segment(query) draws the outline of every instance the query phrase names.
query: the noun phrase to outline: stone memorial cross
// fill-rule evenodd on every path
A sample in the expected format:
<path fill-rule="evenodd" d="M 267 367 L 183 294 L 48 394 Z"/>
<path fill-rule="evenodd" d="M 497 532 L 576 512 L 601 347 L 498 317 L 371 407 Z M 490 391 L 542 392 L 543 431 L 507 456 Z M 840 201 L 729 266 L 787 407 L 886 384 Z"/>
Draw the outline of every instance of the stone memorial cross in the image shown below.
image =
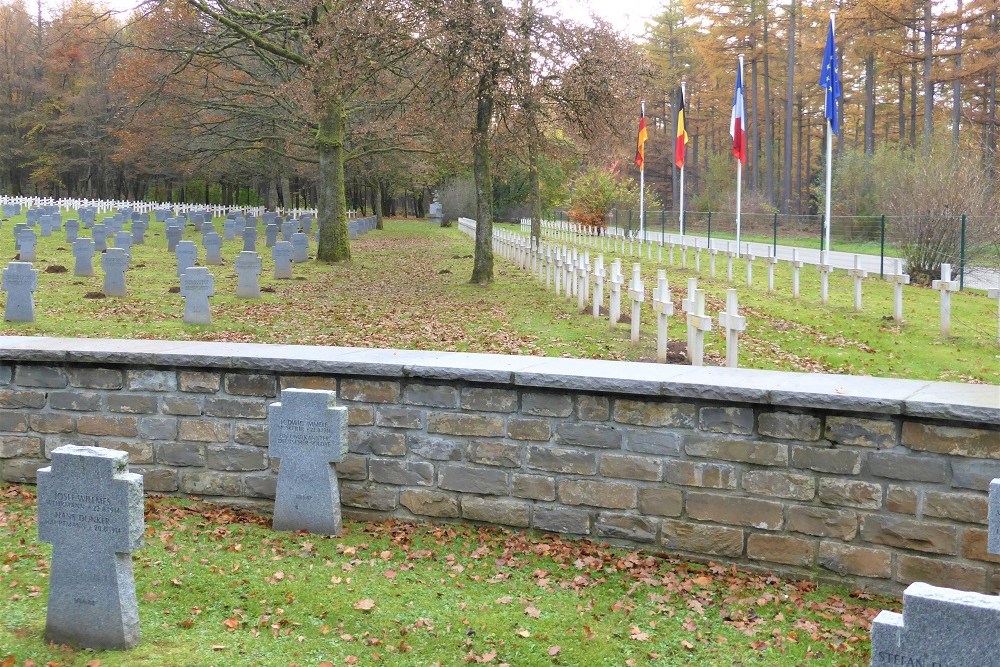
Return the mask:
<path fill-rule="evenodd" d="M 728 289 L 726 310 L 718 314 L 719 326 L 726 331 L 726 358 L 727 368 L 738 368 L 738 345 L 739 333 L 745 330 L 746 319 L 738 314 L 738 291 L 734 289 Z"/>
<path fill-rule="evenodd" d="M 342 529 L 339 487 L 336 474 L 331 464 L 342 461 L 347 451 L 347 408 L 335 405 L 336 394 L 330 391 L 303 389 L 283 389 L 279 401 L 268 406 L 269 456 L 280 460 L 272 526 L 276 530 L 304 530 L 314 533 L 338 535 Z"/>
<path fill-rule="evenodd" d="M 609 327 L 612 329 L 616 328 L 621 314 L 621 305 L 622 287 L 624 283 L 624 278 L 621 272 L 621 260 L 616 258 L 612 264 L 610 280 Z"/>
<path fill-rule="evenodd" d="M 19 246 L 19 259 L 23 262 L 31 262 L 36 260 L 36 236 L 34 231 L 30 228 L 24 228 L 18 236 Z"/>
<path fill-rule="evenodd" d="M 124 649 L 137 646 L 140 636 L 139 618 L 130 553 L 141 547 L 144 528 L 142 475 L 126 472 L 128 453 L 104 448 L 65 445 L 52 450 L 52 464 L 37 471 L 39 540 L 53 544 L 45 635 L 48 642 L 98 649 Z"/>
<path fill-rule="evenodd" d="M 292 247 L 290 242 L 286 241 L 278 241 L 272 248 L 272 259 L 274 263 L 274 279 L 292 279 Z"/>
<path fill-rule="evenodd" d="M 27 262 L 10 262 L 2 272 L 2 279 L 0 279 L 0 289 L 7 293 L 4 320 L 11 322 L 34 322 L 34 308 L 33 293 L 37 287 L 37 270 L 33 269 L 31 264 Z"/>
<path fill-rule="evenodd" d="M 606 274 L 603 254 L 599 254 L 595 262 L 594 274 L 594 283 L 592 295 L 592 314 L 595 320 L 600 318 L 600 309 L 603 303 L 604 279 Z"/>
<path fill-rule="evenodd" d="M 712 318 L 705 315 L 705 291 L 697 288 L 694 292 L 694 311 L 687 314 L 687 321 L 693 332 L 691 364 L 695 366 L 702 366 L 704 357 L 704 334 L 712 329 Z"/>
<path fill-rule="evenodd" d="M 682 301 L 682 310 L 685 314 L 685 316 L 693 313 L 696 305 L 695 298 L 697 287 L 697 278 L 689 278 L 688 283 L 687 298 Z M 693 338 L 694 340 L 693 328 L 689 318 L 685 317 L 687 324 L 687 342 L 686 351 L 688 359 L 692 359 L 693 351 Z"/>
<path fill-rule="evenodd" d="M 854 308 L 855 312 L 862 312 L 862 282 L 867 276 L 867 271 L 861 268 L 860 263 L 861 262 L 860 255 L 855 253 L 854 258 L 853 268 L 848 271 L 848 275 L 853 278 L 854 286 Z"/>
<path fill-rule="evenodd" d="M 631 335 L 630 339 L 632 344 L 638 344 L 640 335 L 640 327 L 641 307 L 645 300 L 645 287 L 641 279 L 641 265 L 636 262 L 633 266 L 633 275 L 628 291 L 628 296 L 631 303 Z"/>
<path fill-rule="evenodd" d="M 75 259 L 74 276 L 93 276 L 93 257 L 95 253 L 95 245 L 91 238 L 80 237 L 73 242 L 72 252 Z"/>
<path fill-rule="evenodd" d="M 195 265 L 197 258 L 197 247 L 193 241 L 185 240 L 180 242 L 176 245 L 175 254 L 177 262 L 177 267 L 176 269 L 178 277 L 181 277 L 187 270 Z"/>
<path fill-rule="evenodd" d="M 792 258 L 790 262 L 792 269 L 792 276 L 793 298 L 799 298 L 800 293 L 799 284 L 799 273 L 804 263 L 799 258 L 797 248 L 792 248 Z"/>
<path fill-rule="evenodd" d="M 941 266 L 941 279 L 932 281 L 932 288 L 940 291 L 940 319 L 941 337 L 950 337 L 950 293 L 959 289 L 959 282 L 951 280 L 951 265 L 944 262 Z"/>
<path fill-rule="evenodd" d="M 237 288 L 237 298 L 260 298 L 259 277 L 262 271 L 262 260 L 256 252 L 250 251 L 242 251 L 235 260 L 235 267 L 238 279 Z"/>
<path fill-rule="evenodd" d="M 104 275 L 103 292 L 108 296 L 126 296 L 125 274 L 128 264 L 128 256 L 123 248 L 112 247 L 101 255 L 101 262 Z"/>
<path fill-rule="evenodd" d="M 79 233 L 80 224 L 78 220 L 74 219 L 70 219 L 66 221 L 64 228 L 65 232 L 66 243 L 73 243 L 76 239 Z"/>
<path fill-rule="evenodd" d="M 668 325 L 669 317 L 673 315 L 673 305 L 665 270 L 660 269 L 657 276 L 657 286 L 654 291 L 652 305 L 657 317 L 657 359 L 659 363 L 667 363 Z"/>
<path fill-rule="evenodd" d="M 910 283 L 910 275 L 903 273 L 903 261 L 899 258 L 895 258 L 894 263 L 894 273 L 886 275 L 886 279 L 893 284 L 894 294 L 894 310 L 893 319 L 897 322 L 903 322 L 903 285 Z"/>
<path fill-rule="evenodd" d="M 205 261 L 206 265 L 222 265 L 221 250 L 223 242 L 221 236 L 214 232 L 210 232 L 203 236 L 202 242 L 206 252 L 206 257 Z"/>
<path fill-rule="evenodd" d="M 181 288 L 181 295 L 185 298 L 183 320 L 185 324 L 207 325 L 211 324 L 211 314 L 209 299 L 214 293 L 214 278 L 205 267 L 190 267 L 180 276 Z"/>
<path fill-rule="evenodd" d="M 817 267 L 820 272 L 821 292 L 821 304 L 828 304 L 829 294 L 829 275 L 834 270 L 829 261 L 829 251 L 823 250 L 820 254 L 820 262 Z"/>

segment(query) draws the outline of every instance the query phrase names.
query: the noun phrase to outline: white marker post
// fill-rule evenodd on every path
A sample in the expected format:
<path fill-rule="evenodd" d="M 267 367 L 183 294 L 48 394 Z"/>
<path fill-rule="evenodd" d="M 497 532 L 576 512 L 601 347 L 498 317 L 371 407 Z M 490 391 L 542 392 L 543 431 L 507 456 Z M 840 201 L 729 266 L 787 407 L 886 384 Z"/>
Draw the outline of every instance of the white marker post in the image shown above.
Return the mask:
<path fill-rule="evenodd" d="M 855 312 L 862 312 L 862 280 L 867 277 L 867 271 L 861 268 L 860 263 L 860 256 L 856 254 L 854 256 L 854 267 L 848 271 L 848 275 L 854 279 L 854 308 Z"/>
<path fill-rule="evenodd" d="M 594 319 L 600 319 L 600 309 L 603 303 L 604 278 L 606 274 L 603 254 L 599 254 L 597 258 L 594 273 L 594 284 L 592 308 L 592 315 Z"/>
<path fill-rule="evenodd" d="M 803 266 L 803 261 L 799 260 L 798 249 L 793 247 L 792 252 L 792 258 L 790 262 L 792 270 L 792 276 L 793 298 L 799 298 L 800 294 L 799 281 L 799 274 L 800 270 Z"/>
<path fill-rule="evenodd" d="M 941 279 L 932 281 L 932 288 L 940 291 L 940 313 L 941 337 L 950 337 L 950 293 L 958 290 L 959 286 L 958 281 L 951 281 L 951 265 L 946 263 L 941 265 Z"/>
<path fill-rule="evenodd" d="M 893 283 L 894 293 L 894 310 L 893 319 L 900 324 L 904 321 L 903 310 L 903 285 L 910 283 L 910 275 L 903 273 L 903 261 L 897 257 L 894 261 L 894 273 L 886 276 L 887 280 Z"/>
<path fill-rule="evenodd" d="M 734 289 L 728 289 L 726 310 L 718 315 L 719 326 L 726 331 L 726 361 L 728 368 L 738 368 L 738 345 L 739 333 L 745 330 L 746 322 L 744 317 L 738 315 L 738 291 Z"/>
<path fill-rule="evenodd" d="M 696 289 L 694 293 L 694 311 L 687 314 L 687 321 L 693 332 L 691 364 L 695 366 L 703 366 L 704 352 L 704 341 L 705 333 L 712 329 L 712 318 L 705 315 L 705 297 L 704 290 Z"/>
<path fill-rule="evenodd" d="M 640 328 L 641 308 L 645 298 L 645 288 L 641 278 L 641 265 L 637 263 L 633 267 L 633 277 L 628 291 L 628 295 L 631 302 L 631 342 L 633 345 L 638 344 L 640 335 Z"/>
<path fill-rule="evenodd" d="M 824 250 L 820 253 L 821 257 L 818 267 L 820 272 L 821 284 L 821 303 L 825 305 L 828 303 L 829 279 L 829 274 L 833 271 L 833 267 L 829 262 L 829 251 Z"/>
<path fill-rule="evenodd" d="M 687 298 L 682 301 L 682 310 L 687 315 L 694 314 L 696 305 L 695 296 L 697 289 L 697 278 L 689 278 L 688 283 Z M 687 327 L 687 342 L 686 351 L 689 361 L 692 357 L 693 347 L 693 330 L 690 319 L 686 317 Z"/>
<path fill-rule="evenodd" d="M 612 265 L 610 283 L 611 287 L 609 311 L 609 328 L 613 330 L 617 325 L 620 317 L 621 307 L 621 289 L 624 281 L 621 272 L 621 259 L 615 259 Z"/>
<path fill-rule="evenodd" d="M 668 347 L 668 318 L 673 315 L 673 306 L 665 270 L 658 270 L 657 283 L 653 298 L 653 308 L 657 316 L 657 362 L 666 364 Z"/>

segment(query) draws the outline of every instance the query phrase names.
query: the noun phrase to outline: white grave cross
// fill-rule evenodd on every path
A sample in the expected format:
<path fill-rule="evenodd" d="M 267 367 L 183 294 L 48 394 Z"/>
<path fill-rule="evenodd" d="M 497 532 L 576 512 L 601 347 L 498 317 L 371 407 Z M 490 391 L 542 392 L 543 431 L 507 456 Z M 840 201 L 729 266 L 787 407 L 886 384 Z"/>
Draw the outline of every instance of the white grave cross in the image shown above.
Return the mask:
<path fill-rule="evenodd" d="M 705 291 L 697 288 L 694 292 L 694 311 L 687 314 L 687 321 L 693 332 L 691 364 L 695 366 L 702 366 L 704 355 L 704 334 L 712 329 L 712 318 L 705 315 Z"/>
<path fill-rule="evenodd" d="M 959 290 L 959 285 L 957 281 L 951 281 L 951 265 L 944 262 L 941 266 L 941 279 L 932 281 L 932 288 L 940 291 L 940 319 L 941 333 L 942 337 L 946 337 L 950 336 L 950 292 Z"/>
<path fill-rule="evenodd" d="M 745 317 L 738 315 L 738 292 L 734 289 L 728 289 L 726 310 L 718 314 L 719 326 L 726 331 L 726 358 L 727 368 L 738 368 L 738 345 L 739 333 L 745 330 L 746 322 Z"/>
<path fill-rule="evenodd" d="M 903 285 L 910 283 L 910 275 L 903 273 L 903 261 L 897 257 L 894 261 L 894 273 L 887 275 L 885 278 L 893 284 L 894 292 L 894 310 L 893 319 L 897 322 L 903 322 Z"/>
<path fill-rule="evenodd" d="M 641 266 L 637 262 L 633 267 L 633 276 L 629 287 L 628 294 L 631 304 L 631 343 L 636 344 L 639 342 L 641 309 L 642 305 L 645 300 L 645 287 L 641 279 Z"/>
<path fill-rule="evenodd" d="M 668 327 L 668 321 L 674 310 L 665 270 L 660 269 L 657 276 L 657 286 L 654 291 L 653 302 L 653 308 L 657 316 L 657 359 L 659 363 L 666 363 L 667 359 Z"/>
<path fill-rule="evenodd" d="M 860 263 L 860 255 L 854 254 L 854 267 L 848 271 L 848 275 L 853 278 L 854 284 L 854 310 L 861 313 L 862 307 L 862 282 L 867 276 L 867 271 L 861 268 Z"/>

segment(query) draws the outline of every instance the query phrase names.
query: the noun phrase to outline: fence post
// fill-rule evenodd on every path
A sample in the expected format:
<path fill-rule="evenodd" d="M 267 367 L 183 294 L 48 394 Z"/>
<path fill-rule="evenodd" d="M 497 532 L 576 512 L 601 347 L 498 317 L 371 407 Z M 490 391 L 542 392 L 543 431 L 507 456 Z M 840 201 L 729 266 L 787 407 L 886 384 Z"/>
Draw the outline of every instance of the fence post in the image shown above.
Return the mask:
<path fill-rule="evenodd" d="M 885 215 L 882 213 L 880 220 L 880 278 L 884 277 L 884 262 L 885 254 L 884 256 L 885 242 Z"/>
<path fill-rule="evenodd" d="M 708 213 L 708 217 L 707 230 L 708 240 L 707 244 L 709 249 L 711 249 L 711 237 L 712 239 L 711 231 L 712 213 L 710 210 Z"/>
<path fill-rule="evenodd" d="M 773 216 L 773 256 L 777 258 L 777 241 L 778 219 L 778 214 L 776 211 Z"/>
<path fill-rule="evenodd" d="M 960 251 L 959 274 L 959 289 L 964 290 L 965 259 L 966 251 L 966 233 L 967 215 L 963 212 L 961 219 L 961 242 Z"/>

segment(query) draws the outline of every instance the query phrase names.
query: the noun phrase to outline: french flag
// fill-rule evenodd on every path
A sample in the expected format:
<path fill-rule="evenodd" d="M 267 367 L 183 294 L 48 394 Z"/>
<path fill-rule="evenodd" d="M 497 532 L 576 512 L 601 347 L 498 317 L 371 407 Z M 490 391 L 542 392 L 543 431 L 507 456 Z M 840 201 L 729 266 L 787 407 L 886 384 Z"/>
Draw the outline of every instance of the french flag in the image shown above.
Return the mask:
<path fill-rule="evenodd" d="M 747 158 L 747 147 L 745 131 L 746 125 L 746 119 L 742 77 L 742 67 L 739 67 L 737 72 L 736 85 L 731 118 L 730 133 L 733 139 L 733 155 L 738 158 L 741 163 L 745 165 Z"/>

